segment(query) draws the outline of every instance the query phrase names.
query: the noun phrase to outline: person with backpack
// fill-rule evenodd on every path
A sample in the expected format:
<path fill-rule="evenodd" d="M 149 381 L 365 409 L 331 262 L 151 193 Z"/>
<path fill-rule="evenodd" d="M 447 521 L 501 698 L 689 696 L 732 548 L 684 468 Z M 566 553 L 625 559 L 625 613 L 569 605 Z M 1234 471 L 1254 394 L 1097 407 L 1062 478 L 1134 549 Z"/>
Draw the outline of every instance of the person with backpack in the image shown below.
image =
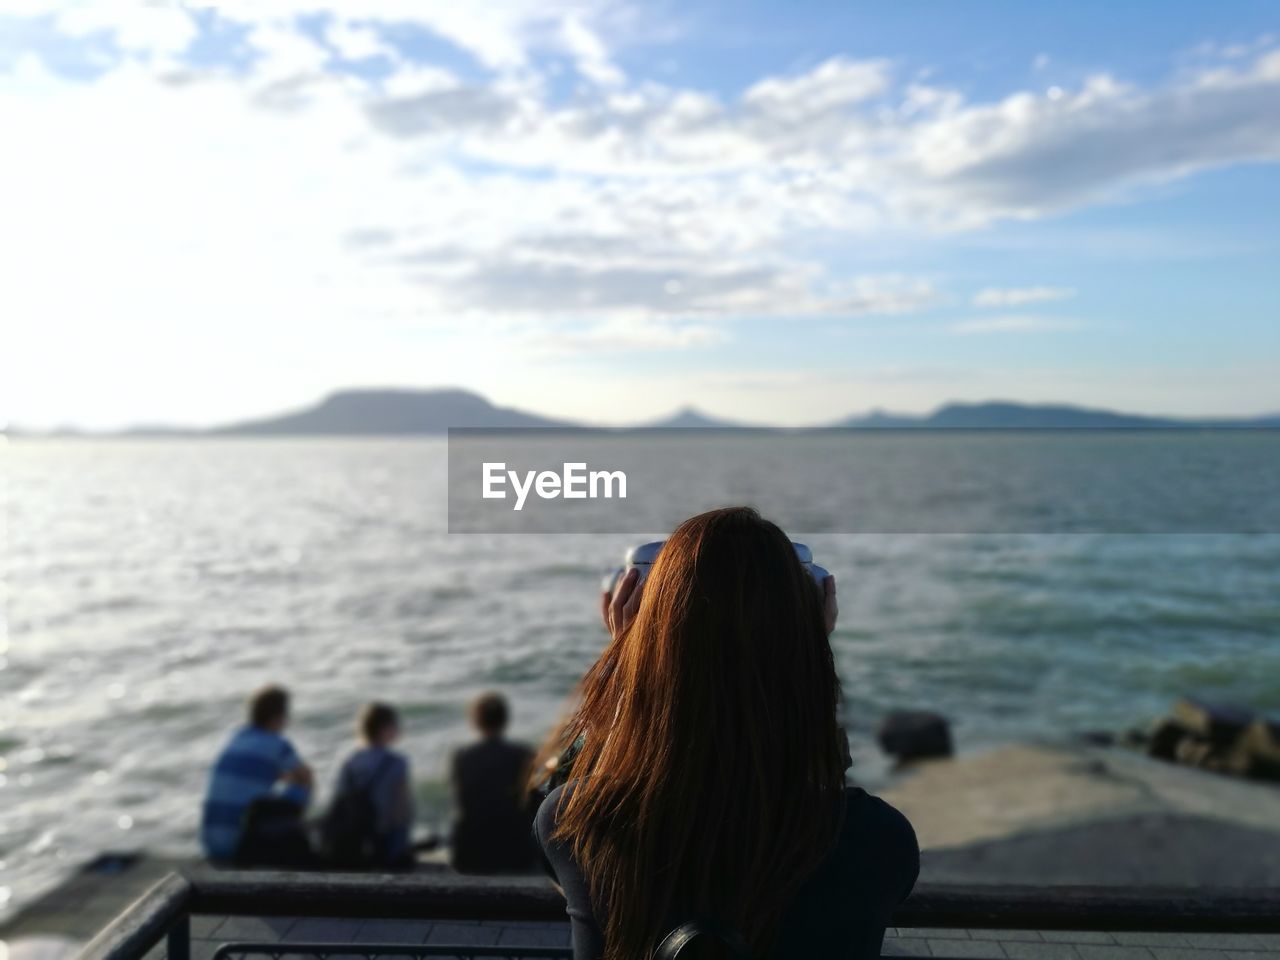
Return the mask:
<path fill-rule="evenodd" d="M 387 704 L 374 702 L 362 707 L 357 724 L 361 745 L 346 758 L 339 772 L 332 802 L 322 822 L 323 845 L 326 858 L 334 867 L 359 870 L 392 869 L 411 869 L 414 861 L 410 836 L 413 818 L 409 763 L 403 755 L 391 749 L 401 733 L 398 713 Z"/>

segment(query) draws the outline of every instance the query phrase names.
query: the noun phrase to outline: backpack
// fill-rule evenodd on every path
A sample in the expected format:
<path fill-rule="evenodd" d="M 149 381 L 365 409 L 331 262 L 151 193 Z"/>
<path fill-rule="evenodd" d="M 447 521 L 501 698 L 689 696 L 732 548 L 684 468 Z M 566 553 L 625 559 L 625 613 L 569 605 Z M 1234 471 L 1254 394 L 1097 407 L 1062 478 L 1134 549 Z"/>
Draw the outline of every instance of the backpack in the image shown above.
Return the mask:
<path fill-rule="evenodd" d="M 278 795 L 271 794 L 255 798 L 247 807 L 242 817 L 241 834 L 233 861 L 239 867 L 270 867 L 280 869 L 304 869 L 314 866 L 314 857 L 303 822 L 303 809 L 296 802 Z"/>
<path fill-rule="evenodd" d="M 380 865 L 383 859 L 382 838 L 377 829 L 377 811 L 373 798 L 373 789 L 394 757 L 388 752 L 363 783 L 355 783 L 345 770 L 337 793 L 322 822 L 321 829 L 326 858 L 336 866 L 354 869 L 367 868 Z"/>

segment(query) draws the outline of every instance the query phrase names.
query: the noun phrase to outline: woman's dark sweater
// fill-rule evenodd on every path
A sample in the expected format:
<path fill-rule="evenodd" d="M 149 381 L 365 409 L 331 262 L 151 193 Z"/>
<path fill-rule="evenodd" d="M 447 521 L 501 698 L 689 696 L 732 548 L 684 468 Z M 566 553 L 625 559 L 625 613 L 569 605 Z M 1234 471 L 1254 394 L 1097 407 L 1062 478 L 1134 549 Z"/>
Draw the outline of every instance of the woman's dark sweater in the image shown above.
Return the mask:
<path fill-rule="evenodd" d="M 769 956 L 770 960 L 835 960 L 875 960 L 879 957 L 884 933 L 893 912 L 912 890 L 919 870 L 919 850 L 914 831 L 905 817 L 890 805 L 858 788 L 847 788 L 844 824 L 834 847 L 806 881 L 784 913 L 777 941 Z M 549 872 L 564 891 L 571 925 L 575 960 L 598 960 L 603 954 L 602 926 L 592 909 L 587 881 L 563 843 L 550 840 L 561 795 L 571 783 L 554 790 L 541 805 L 535 821 L 535 833 Z"/>

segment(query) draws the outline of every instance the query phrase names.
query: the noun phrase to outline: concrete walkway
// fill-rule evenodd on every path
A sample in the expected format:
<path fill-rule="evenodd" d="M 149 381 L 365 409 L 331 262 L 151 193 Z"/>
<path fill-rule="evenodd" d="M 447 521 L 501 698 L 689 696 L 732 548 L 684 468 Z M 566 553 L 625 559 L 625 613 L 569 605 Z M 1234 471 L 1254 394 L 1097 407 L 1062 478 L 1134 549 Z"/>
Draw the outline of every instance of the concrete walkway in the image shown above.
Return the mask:
<path fill-rule="evenodd" d="M 1104 748 L 1020 745 L 928 763 L 903 773 L 883 795 L 913 821 L 923 849 L 922 879 L 934 882 L 1023 884 L 1044 888 L 1059 884 L 1280 888 L 1280 787 L 1248 782 L 1150 760 L 1130 751 Z M 1280 960 L 1280 935 L 1249 935 L 893 929 L 885 941 L 884 955 L 988 960 Z M 432 922 L 200 917 L 193 919 L 194 960 L 208 960 L 219 943 L 232 940 L 436 943 L 567 946 L 567 923 Z M 0 926 L 0 940 L 14 946 L 43 936 L 84 943 L 145 888 L 184 861 L 143 856 L 105 872 L 81 872 Z"/>
<path fill-rule="evenodd" d="M 1082 931 L 1033 931 L 890 928 L 882 951 L 885 957 L 926 957 L 962 960 L 1280 960 L 1280 935 L 1234 934 L 1112 933 Z M 233 940 L 413 943 L 437 943 L 536 946 L 566 946 L 570 943 L 568 923 L 435 922 L 305 918 L 199 917 L 193 920 L 192 960 L 209 960 L 220 943 Z M 163 950 L 156 950 L 148 960 L 163 960 Z"/>
<path fill-rule="evenodd" d="M 1112 748 L 1017 745 L 925 763 L 900 775 L 881 796 L 904 812 L 914 825 L 923 850 L 921 877 L 933 882 L 971 884 L 1227 887 L 1280 887 L 1280 786 L 1253 782 L 1152 760 L 1131 750 Z"/>

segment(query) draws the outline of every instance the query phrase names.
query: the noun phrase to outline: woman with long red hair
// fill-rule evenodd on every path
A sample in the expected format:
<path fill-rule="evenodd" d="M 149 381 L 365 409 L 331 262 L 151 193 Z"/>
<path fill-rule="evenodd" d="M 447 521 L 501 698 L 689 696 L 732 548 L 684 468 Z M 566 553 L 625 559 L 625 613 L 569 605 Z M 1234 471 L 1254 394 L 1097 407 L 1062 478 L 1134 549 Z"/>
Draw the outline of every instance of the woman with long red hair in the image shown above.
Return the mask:
<path fill-rule="evenodd" d="M 736 954 L 772 958 L 878 958 L 886 924 L 915 882 L 920 854 L 907 819 L 887 804 L 845 783 L 847 745 L 836 718 L 840 691 L 828 637 L 837 616 L 833 578 L 817 590 L 784 532 L 746 507 L 705 512 L 683 523 L 666 542 L 641 589 L 635 569 L 629 572 L 602 607 L 612 640 L 582 682 L 580 705 L 553 741 L 553 750 L 576 745 L 568 781 L 547 796 L 534 825 L 547 865 L 566 896 L 576 960 L 650 960 L 670 930 L 692 922 L 716 933 Z"/>

